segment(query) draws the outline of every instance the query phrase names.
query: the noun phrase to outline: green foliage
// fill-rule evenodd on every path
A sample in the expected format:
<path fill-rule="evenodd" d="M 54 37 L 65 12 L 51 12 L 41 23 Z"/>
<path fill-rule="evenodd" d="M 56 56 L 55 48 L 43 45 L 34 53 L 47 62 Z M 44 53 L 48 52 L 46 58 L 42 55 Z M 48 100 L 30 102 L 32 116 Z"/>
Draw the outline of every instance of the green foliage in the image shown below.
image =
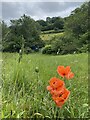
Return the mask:
<path fill-rule="evenodd" d="M 53 26 L 55 30 L 59 29 L 57 30 L 62 29 L 63 29 L 64 25 L 64 21 L 63 18 L 60 18 L 58 16 L 53 25 Z"/>
<path fill-rule="evenodd" d="M 90 33 L 88 32 L 86 32 L 82 35 L 81 35 L 79 40 L 80 42 L 79 41 L 80 45 L 87 44 L 88 44 L 89 39 L 89 35 Z"/>
<path fill-rule="evenodd" d="M 31 48 L 27 47 L 26 47 L 24 51 L 26 54 L 33 53 L 34 52 Z"/>
<path fill-rule="evenodd" d="M 52 47 L 53 54 L 54 52 L 56 55 L 59 49 L 59 55 L 61 51 L 62 51 L 63 41 L 63 39 L 62 41 L 63 37 L 54 37 L 51 43 Z"/>
<path fill-rule="evenodd" d="M 70 53 L 71 54 L 77 51 L 78 43 L 78 42 L 77 38 L 76 38 L 70 34 L 66 35 L 65 35 L 63 39 L 62 52 L 62 54 L 66 54 Z"/>
<path fill-rule="evenodd" d="M 77 48 L 78 44 L 77 39 L 74 37 L 70 35 L 65 35 L 65 34 L 62 36 L 56 36 L 52 38 L 53 39 L 45 42 L 50 45 L 51 45 L 51 50 L 50 54 L 66 54 L 70 53 L 71 54 L 77 51 L 78 49 L 77 50 L 78 46 Z"/>
<path fill-rule="evenodd" d="M 72 11 L 70 16 L 66 18 L 65 24 L 64 27 L 66 32 L 73 33 L 73 35 L 77 37 L 78 39 L 79 37 L 79 36 L 85 33 L 86 31 L 87 33 L 88 27 L 88 6 L 89 8 L 88 4 L 90 3 L 87 2 L 85 3 L 79 8 L 77 8 L 73 11 Z"/>
<path fill-rule="evenodd" d="M 42 54 L 51 54 L 52 52 L 52 46 L 51 45 L 47 45 L 43 48 L 42 49 Z"/>
<path fill-rule="evenodd" d="M 28 16 L 24 15 L 22 16 L 21 17 L 21 18 L 17 20 L 11 20 L 11 26 L 9 26 L 10 31 L 9 32 L 8 36 L 6 38 L 4 37 L 3 36 L 3 40 L 4 38 L 6 39 L 4 40 L 3 41 L 4 45 L 3 51 L 5 51 L 18 52 L 21 47 L 22 41 L 22 35 L 25 41 L 24 42 L 24 47 L 26 48 L 28 47 L 34 50 L 36 50 L 37 47 L 38 49 L 42 47 L 43 47 L 44 43 L 40 38 L 40 31 L 39 24 L 37 23 L 31 18 Z M 4 27 L 2 26 L 3 27 L 2 31 L 4 32 Z"/>
<path fill-rule="evenodd" d="M 80 49 L 79 47 L 77 53 L 84 53 L 88 52 L 88 45 L 86 44 L 87 45 L 84 44 Z"/>
<path fill-rule="evenodd" d="M 47 22 L 43 20 L 37 20 L 36 22 L 40 24 L 41 30 L 44 31 L 47 26 Z"/>
<path fill-rule="evenodd" d="M 22 44 L 22 40 L 21 36 L 17 37 L 15 35 L 11 35 L 10 33 L 9 38 L 10 39 L 5 39 L 7 40 L 3 41 L 3 51 L 14 52 L 16 52 L 17 51 L 18 53 L 21 48 Z"/>
<path fill-rule="evenodd" d="M 63 29 L 64 25 L 64 19 L 60 17 L 51 17 L 53 18 L 48 17 L 47 16 L 46 21 L 42 20 L 38 20 L 36 21 L 40 24 L 41 28 L 42 31 L 53 30 L 55 30 L 57 33 L 57 29 L 59 31 Z"/>
<path fill-rule="evenodd" d="M 1 24 L 2 30 L 2 36 L 3 40 L 5 36 L 6 37 L 9 31 L 9 29 L 7 25 L 3 20 Z"/>

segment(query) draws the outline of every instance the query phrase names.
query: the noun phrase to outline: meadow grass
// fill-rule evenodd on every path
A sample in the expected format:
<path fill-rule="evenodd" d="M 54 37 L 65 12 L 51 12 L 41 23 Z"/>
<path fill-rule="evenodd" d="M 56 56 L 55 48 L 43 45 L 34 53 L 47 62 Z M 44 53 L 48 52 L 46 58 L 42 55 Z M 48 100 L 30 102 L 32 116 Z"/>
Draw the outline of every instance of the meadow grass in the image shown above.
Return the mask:
<path fill-rule="evenodd" d="M 40 35 L 41 39 L 45 41 L 48 40 L 52 40 L 53 37 L 57 37 L 65 35 L 64 34 L 64 32 L 59 32 L 61 33 L 56 33 L 46 34 L 42 34 Z"/>
<path fill-rule="evenodd" d="M 2 99 L 2 106 L 3 104 L 2 111 L 2 118 L 51 118 L 49 119 L 56 118 L 87 118 L 88 116 L 88 55 L 85 53 L 81 54 L 77 54 L 71 55 L 72 54 L 66 55 L 61 55 L 55 56 L 51 55 L 31 54 L 27 54 L 29 55 L 24 54 L 22 59 L 20 63 L 18 63 L 19 55 L 16 53 L 3 53 L 3 62 L 2 77 L 3 81 L 2 88 L 3 86 Z M 70 65 L 72 70 L 73 71 L 75 75 L 73 79 L 69 81 L 71 85 L 71 88 L 69 85 L 67 80 L 66 82 L 66 86 L 71 92 L 69 99 L 63 106 L 62 109 L 58 108 L 53 101 L 50 94 L 49 93 L 46 89 L 46 87 L 50 84 L 48 83 L 51 78 L 55 76 L 61 79 L 56 70 L 58 65 L 62 65 L 66 66 Z M 39 68 L 39 73 L 35 72 L 35 71 L 36 66 L 37 67 Z M 70 104 L 69 102 L 70 99 Z"/>

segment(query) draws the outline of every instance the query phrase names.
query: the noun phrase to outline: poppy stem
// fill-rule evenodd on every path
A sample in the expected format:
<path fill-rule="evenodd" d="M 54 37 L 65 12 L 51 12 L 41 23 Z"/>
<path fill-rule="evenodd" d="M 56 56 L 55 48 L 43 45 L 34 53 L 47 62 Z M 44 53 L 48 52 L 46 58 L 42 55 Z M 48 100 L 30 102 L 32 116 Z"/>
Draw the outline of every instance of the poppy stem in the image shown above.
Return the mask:
<path fill-rule="evenodd" d="M 37 83 L 36 81 L 37 85 L 37 90 L 36 88 L 37 96 L 37 104 L 36 111 L 38 114 L 38 105 L 39 93 L 39 72 L 36 72 L 37 78 L 36 77 Z"/>
<path fill-rule="evenodd" d="M 71 112 L 71 117 L 74 118 L 74 113 L 73 109 L 71 105 L 71 97 L 69 100 L 69 104 Z M 69 85 L 71 90 L 71 84 L 69 80 Z"/>
<path fill-rule="evenodd" d="M 64 118 L 63 114 L 63 110 L 61 109 L 60 108 L 61 112 L 61 120 L 65 119 Z"/>

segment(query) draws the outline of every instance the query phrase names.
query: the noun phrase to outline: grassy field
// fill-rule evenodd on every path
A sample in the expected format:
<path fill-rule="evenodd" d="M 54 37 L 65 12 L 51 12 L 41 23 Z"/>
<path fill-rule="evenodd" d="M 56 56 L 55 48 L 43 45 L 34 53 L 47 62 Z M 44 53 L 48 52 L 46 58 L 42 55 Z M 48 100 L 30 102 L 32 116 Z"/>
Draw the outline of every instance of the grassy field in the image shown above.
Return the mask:
<path fill-rule="evenodd" d="M 42 34 L 40 35 L 41 39 L 45 41 L 46 40 L 50 40 L 54 37 L 63 36 L 64 34 L 64 32 L 60 32 L 62 33 L 56 33 L 46 34 Z"/>
<path fill-rule="evenodd" d="M 88 116 L 88 55 L 83 53 L 83 54 L 66 55 L 54 56 L 35 54 L 23 55 L 23 57 L 20 63 L 18 63 L 18 61 L 19 55 L 14 53 L 3 53 L 2 58 L 3 56 L 3 60 L 2 77 L 3 81 L 2 88 L 3 86 L 2 99 L 2 103 L 3 107 L 2 108 L 2 118 L 51 118 L 49 119 L 56 118 L 87 118 Z M 70 99 L 70 103 L 69 104 L 69 100 L 63 105 L 62 109 L 58 108 L 53 101 L 50 94 L 49 93 L 46 89 L 47 86 L 50 79 L 51 78 L 55 76 L 59 78 L 60 78 L 56 70 L 58 65 L 63 65 L 65 66 L 70 65 L 73 72 L 74 72 L 75 76 L 72 80 L 69 81 L 71 85 L 71 89 L 69 85 L 68 86 L 68 81 L 66 81 L 66 85 L 67 87 L 71 92 L 69 99 Z M 35 69 L 37 66 L 39 69 L 39 73 L 35 73 Z"/>

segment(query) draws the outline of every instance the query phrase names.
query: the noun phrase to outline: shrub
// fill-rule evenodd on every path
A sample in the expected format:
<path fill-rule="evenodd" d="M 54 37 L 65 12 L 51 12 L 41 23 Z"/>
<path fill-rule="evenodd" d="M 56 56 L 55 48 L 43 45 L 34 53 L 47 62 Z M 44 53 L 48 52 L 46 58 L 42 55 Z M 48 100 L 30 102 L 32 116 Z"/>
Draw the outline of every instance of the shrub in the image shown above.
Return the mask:
<path fill-rule="evenodd" d="M 56 54 L 57 54 L 58 51 L 60 55 L 60 53 L 61 53 L 63 45 L 63 39 L 65 38 L 61 37 L 54 37 L 52 43 L 51 42 L 53 53 Z"/>
<path fill-rule="evenodd" d="M 63 54 L 74 53 L 72 52 L 76 50 L 76 46 L 73 42 L 72 39 L 65 36 L 61 36 L 53 38 L 54 39 L 51 44 L 52 45 L 52 49 L 55 54 L 59 53 L 57 54 Z"/>
<path fill-rule="evenodd" d="M 85 43 L 82 47 L 77 49 L 77 53 L 84 53 L 88 52 L 88 45 L 86 44 Z"/>
<path fill-rule="evenodd" d="M 52 46 L 50 45 L 46 45 L 46 46 L 42 48 L 42 54 L 52 54 Z"/>
<path fill-rule="evenodd" d="M 90 33 L 88 32 L 86 32 L 86 33 L 80 36 L 79 40 L 79 44 L 80 48 L 79 46 L 80 49 L 84 44 L 88 44 L 89 39 L 89 35 Z"/>

